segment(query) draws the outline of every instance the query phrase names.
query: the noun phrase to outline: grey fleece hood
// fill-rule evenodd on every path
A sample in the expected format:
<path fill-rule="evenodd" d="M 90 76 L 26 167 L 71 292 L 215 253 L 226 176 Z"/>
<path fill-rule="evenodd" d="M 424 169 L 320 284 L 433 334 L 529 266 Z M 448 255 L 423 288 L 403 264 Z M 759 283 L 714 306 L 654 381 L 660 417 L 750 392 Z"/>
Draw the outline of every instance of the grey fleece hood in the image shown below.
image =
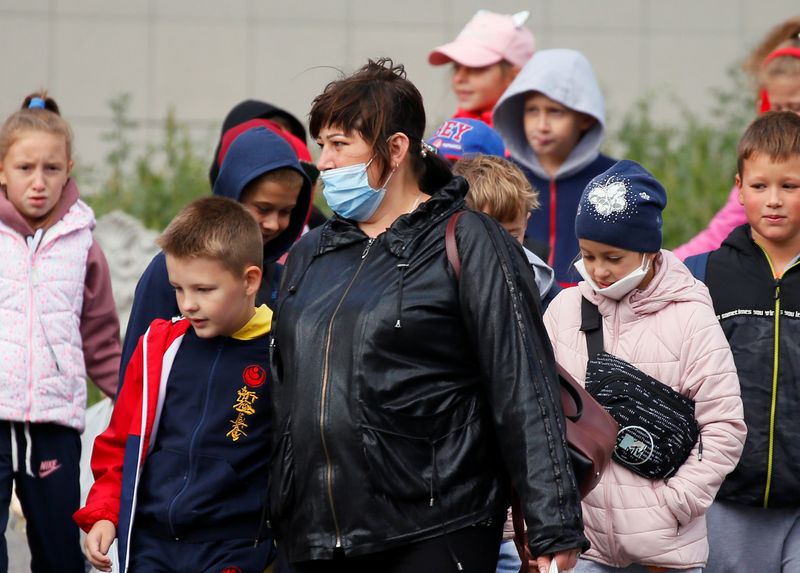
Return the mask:
<path fill-rule="evenodd" d="M 494 127 L 500 133 L 512 157 L 530 169 L 538 176 L 544 179 L 550 179 L 549 175 L 544 171 L 525 134 L 523 119 L 525 99 L 530 92 L 535 91 L 573 110 L 588 114 L 598 121 L 580 140 L 557 173 L 556 178 L 565 177 L 583 168 L 599 156 L 599 148 L 604 138 L 605 126 L 605 103 L 590 62 L 578 51 L 567 49 L 551 49 L 536 52 L 523 68 L 498 101 L 493 114 Z"/>

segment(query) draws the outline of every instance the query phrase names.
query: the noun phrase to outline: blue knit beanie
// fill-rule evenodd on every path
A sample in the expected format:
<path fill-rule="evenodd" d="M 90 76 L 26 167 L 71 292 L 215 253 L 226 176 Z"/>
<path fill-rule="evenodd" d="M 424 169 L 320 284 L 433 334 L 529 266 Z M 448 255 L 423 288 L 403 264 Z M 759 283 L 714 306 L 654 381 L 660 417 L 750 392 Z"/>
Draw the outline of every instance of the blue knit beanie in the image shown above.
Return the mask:
<path fill-rule="evenodd" d="M 597 176 L 587 185 L 580 199 L 575 222 L 575 230 L 578 239 L 586 239 L 632 251 L 652 253 L 660 250 L 662 242 L 662 212 L 666 205 L 666 191 L 653 175 L 636 162 L 623 159 L 603 173 Z"/>

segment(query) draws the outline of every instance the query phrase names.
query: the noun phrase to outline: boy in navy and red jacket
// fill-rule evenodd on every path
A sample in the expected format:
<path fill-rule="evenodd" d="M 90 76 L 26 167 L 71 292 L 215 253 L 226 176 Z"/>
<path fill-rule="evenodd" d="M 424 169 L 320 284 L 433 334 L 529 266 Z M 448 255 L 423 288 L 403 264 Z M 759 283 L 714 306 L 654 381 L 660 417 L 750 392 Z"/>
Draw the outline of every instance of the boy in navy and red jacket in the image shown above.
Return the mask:
<path fill-rule="evenodd" d="M 266 397 L 268 344 L 272 313 L 266 305 L 254 307 L 262 275 L 263 247 L 259 226 L 242 205 L 222 197 L 198 198 L 177 215 L 158 241 L 166 255 L 167 272 L 182 315 L 170 320 L 156 319 L 140 340 L 126 370 L 126 378 L 107 430 L 96 439 L 91 466 L 96 480 L 83 507 L 73 517 L 88 534 L 84 545 L 89 562 L 100 571 L 110 571 L 109 546 L 118 537 L 119 571 L 219 571 L 262 572 L 274 558 L 275 549 L 266 520 L 267 465 L 270 457 L 271 421 Z"/>
<path fill-rule="evenodd" d="M 299 155 L 311 158 L 300 137 L 268 127 L 284 120 L 284 115 L 270 116 L 271 121 L 257 122 L 249 115 L 260 111 L 265 113 L 277 109 L 265 104 L 249 100 L 234 108 L 225 123 L 228 128 L 223 131 L 210 173 L 214 195 L 228 197 L 243 204 L 263 229 L 263 260 L 264 280 L 256 302 L 274 306 L 283 266 L 278 262 L 301 235 L 311 213 L 313 184 L 308 174 L 310 163 L 301 161 Z M 171 318 L 178 313 L 174 295 L 167 279 L 164 253 L 158 253 L 151 261 L 138 282 L 124 340 L 122 351 L 119 386 L 123 386 L 125 369 L 140 337 L 155 318 Z M 302 130 L 302 126 L 295 120 L 297 129 Z M 249 127 L 240 132 L 245 123 Z"/>
<path fill-rule="evenodd" d="M 605 103 L 590 63 L 579 51 L 565 49 L 551 49 L 536 52 L 498 101 L 494 111 L 494 127 L 500 133 L 513 160 L 524 172 L 534 189 L 538 190 L 541 208 L 532 212 L 527 226 L 526 237 L 544 242 L 550 248 L 546 261 L 555 272 L 556 280 L 563 286 L 572 286 L 581 279 L 571 266 L 579 252 L 574 226 L 578 204 L 584 189 L 591 180 L 611 167 L 617 161 L 600 153 L 599 149 L 604 139 Z"/>

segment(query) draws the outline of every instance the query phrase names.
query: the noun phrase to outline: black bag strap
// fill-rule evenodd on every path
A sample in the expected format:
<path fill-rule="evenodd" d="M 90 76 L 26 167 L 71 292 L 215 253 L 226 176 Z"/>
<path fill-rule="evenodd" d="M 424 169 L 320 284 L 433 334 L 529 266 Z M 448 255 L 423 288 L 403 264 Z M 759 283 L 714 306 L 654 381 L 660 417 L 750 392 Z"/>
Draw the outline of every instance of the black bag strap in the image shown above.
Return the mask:
<path fill-rule="evenodd" d="M 585 334 L 588 353 L 590 359 L 604 351 L 604 346 L 602 324 L 602 317 L 597 306 L 592 303 L 586 298 L 582 296 L 581 311 L 581 325 L 580 329 Z"/>

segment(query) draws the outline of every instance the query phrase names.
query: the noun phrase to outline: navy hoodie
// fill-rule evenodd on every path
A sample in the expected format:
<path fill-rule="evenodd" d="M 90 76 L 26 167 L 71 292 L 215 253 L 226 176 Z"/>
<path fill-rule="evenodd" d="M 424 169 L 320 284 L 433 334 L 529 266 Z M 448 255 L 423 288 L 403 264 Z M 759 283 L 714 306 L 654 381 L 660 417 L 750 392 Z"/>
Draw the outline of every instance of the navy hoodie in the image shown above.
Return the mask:
<path fill-rule="evenodd" d="M 264 246 L 264 276 L 256 301 L 256 305 L 265 304 L 273 308 L 279 285 L 282 267 L 277 261 L 293 244 L 302 233 L 312 202 L 311 183 L 301 166 L 293 149 L 282 137 L 267 129 L 260 127 L 246 131 L 236 138 L 229 148 L 213 189 L 214 194 L 240 201 L 242 192 L 249 183 L 264 174 L 282 168 L 292 168 L 303 176 L 303 185 L 296 206 L 292 211 L 288 227 L 277 237 Z M 174 291 L 169 282 L 164 253 L 160 252 L 152 260 L 138 282 L 124 341 L 120 369 L 119 389 L 122 385 L 127 365 L 140 337 L 147 329 L 152 321 L 158 318 L 167 319 L 180 314 Z"/>
<path fill-rule="evenodd" d="M 599 148 L 604 138 L 605 120 L 605 107 L 604 100 L 590 63 L 579 51 L 565 49 L 550 49 L 536 52 L 501 97 L 494 110 L 494 127 L 500 133 L 514 162 L 518 165 L 539 194 L 540 208 L 531 213 L 525 235 L 549 245 L 548 263 L 555 272 L 556 280 L 564 286 L 578 282 L 580 277 L 572 266 L 579 252 L 574 226 L 578 203 L 587 184 L 595 177 L 610 168 L 617 161 L 600 153 Z M 553 178 L 543 169 L 536 154 L 530 145 L 524 129 L 524 104 L 530 92 L 538 92 L 568 108 L 592 116 L 597 122 L 582 136 Z"/>
<path fill-rule="evenodd" d="M 267 360 L 271 314 L 263 306 L 246 326 L 234 335 L 200 339 L 192 327 L 187 330 L 169 371 L 164 401 L 153 446 L 147 457 L 137 491 L 136 523 L 154 534 L 191 542 L 231 539 L 260 539 L 270 534 L 265 522 L 265 507 L 272 426 L 267 392 L 270 384 Z"/>

